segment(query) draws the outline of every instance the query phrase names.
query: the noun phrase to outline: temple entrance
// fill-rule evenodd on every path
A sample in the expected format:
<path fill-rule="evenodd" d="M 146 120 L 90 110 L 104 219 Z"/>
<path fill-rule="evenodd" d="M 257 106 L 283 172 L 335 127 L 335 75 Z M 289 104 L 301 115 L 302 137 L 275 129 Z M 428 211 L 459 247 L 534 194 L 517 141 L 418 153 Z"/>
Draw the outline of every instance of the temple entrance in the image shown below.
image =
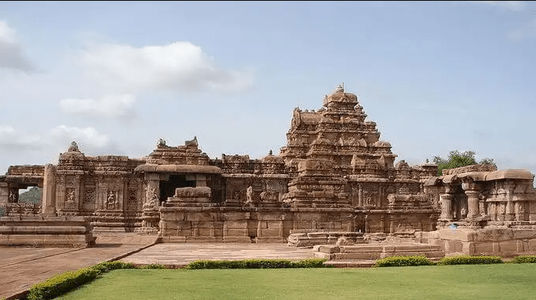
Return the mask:
<path fill-rule="evenodd" d="M 196 183 L 195 178 L 189 181 L 186 175 L 170 175 L 169 180 L 165 181 L 160 181 L 160 197 L 161 201 L 165 201 L 168 197 L 172 197 L 175 193 L 175 188 L 190 187 L 196 187 Z"/>

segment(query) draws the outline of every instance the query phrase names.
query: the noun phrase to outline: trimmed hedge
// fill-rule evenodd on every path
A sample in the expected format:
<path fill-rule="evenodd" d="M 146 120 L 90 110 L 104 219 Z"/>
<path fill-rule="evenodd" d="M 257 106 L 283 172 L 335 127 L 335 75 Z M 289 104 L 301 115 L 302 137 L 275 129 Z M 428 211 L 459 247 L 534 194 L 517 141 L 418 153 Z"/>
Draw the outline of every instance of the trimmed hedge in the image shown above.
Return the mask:
<path fill-rule="evenodd" d="M 518 256 L 513 259 L 512 263 L 536 263 L 536 256 L 534 255 L 527 255 L 525 256 Z"/>
<path fill-rule="evenodd" d="M 52 299 L 93 280 L 101 273 L 96 269 L 91 268 L 93 267 L 88 267 L 76 271 L 63 273 L 53 277 L 41 283 L 34 285 L 29 291 L 27 298 L 30 300 Z"/>
<path fill-rule="evenodd" d="M 135 268 L 134 264 L 117 261 L 107 262 L 100 263 L 91 267 L 83 268 L 76 271 L 66 272 L 55 276 L 33 286 L 30 288 L 27 298 L 29 300 L 37 300 L 52 299 L 95 279 L 100 275 L 109 271 L 119 269 L 130 269 Z"/>
<path fill-rule="evenodd" d="M 112 270 L 121 269 L 133 269 L 137 267 L 135 265 L 131 263 L 127 263 L 119 261 L 113 261 L 111 262 L 106 262 L 100 263 L 91 267 L 92 268 L 100 272 L 98 273 L 101 274 L 108 272 Z"/>
<path fill-rule="evenodd" d="M 471 264 L 498 264 L 503 263 L 501 257 L 495 256 L 467 256 L 460 256 L 446 257 L 442 258 L 438 263 L 440 265 L 450 265 Z"/>
<path fill-rule="evenodd" d="M 409 266 L 435 265 L 433 262 L 424 256 L 393 256 L 377 260 L 374 267 L 388 267 Z"/>
<path fill-rule="evenodd" d="M 168 268 L 164 265 L 158 264 L 147 264 L 149 265 L 142 266 L 141 269 L 166 269 Z"/>
<path fill-rule="evenodd" d="M 200 260 L 189 263 L 184 269 L 256 269 L 279 268 L 320 268 L 327 267 L 324 265 L 325 259 L 306 259 L 298 261 L 293 261 L 285 259 L 250 259 L 246 260 L 238 260 L 234 261 L 218 260 Z"/>

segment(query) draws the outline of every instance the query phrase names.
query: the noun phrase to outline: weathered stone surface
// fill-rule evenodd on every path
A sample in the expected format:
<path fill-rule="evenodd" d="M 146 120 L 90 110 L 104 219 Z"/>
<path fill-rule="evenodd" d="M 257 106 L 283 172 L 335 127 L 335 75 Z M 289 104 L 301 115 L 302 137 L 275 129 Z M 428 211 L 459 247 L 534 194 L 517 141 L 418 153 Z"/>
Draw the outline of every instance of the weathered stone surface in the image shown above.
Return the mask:
<path fill-rule="evenodd" d="M 510 256 L 535 253 L 530 243 L 536 236 L 536 192 L 533 186 L 533 175 L 525 170 L 496 170 L 495 166 L 481 165 L 475 165 L 445 171 L 442 176 L 426 181 L 425 190 L 431 193 L 440 194 L 441 214 L 438 224 L 439 229 L 434 233 L 423 235 L 424 240 L 442 247 L 448 255 L 461 253 L 472 255 L 491 255 Z"/>
<path fill-rule="evenodd" d="M 16 217 L 0 217 L 0 245 L 5 246 L 22 246 L 45 247 L 88 247 L 94 245 L 95 239 L 92 233 L 88 220 L 82 217 L 50 217 L 28 216 L 20 216 Z"/>
<path fill-rule="evenodd" d="M 306 233 L 291 233 L 288 238 L 288 245 L 296 247 L 310 248 L 316 245 L 325 245 L 332 244 L 343 245 L 350 244 L 363 243 L 363 233 L 353 232 L 310 232 Z"/>
<path fill-rule="evenodd" d="M 315 256 L 329 259 L 333 262 L 340 261 L 355 262 L 372 260 L 372 261 L 383 258 L 393 256 L 408 256 L 423 255 L 431 259 L 436 260 L 442 258 L 445 254 L 440 246 L 411 242 L 406 241 L 405 243 L 392 244 L 390 243 L 378 243 L 330 246 L 324 245 L 316 248 Z"/>
<path fill-rule="evenodd" d="M 357 96 L 339 87 L 324 98 L 323 105 L 318 111 L 294 109 L 286 144 L 277 156 L 270 150 L 262 159 L 254 159 L 247 155 L 224 155 L 220 158 L 211 158 L 201 150 L 196 137 L 179 146 L 170 146 L 161 138 L 149 156 L 136 159 L 123 156 L 91 156 L 84 154 L 74 141 L 65 153 L 60 153 L 58 165 L 12 166 L 0 180 L 0 205 L 8 209 L 9 215 L 80 216 L 90 221 L 94 233 L 134 232 L 158 236 L 168 242 L 210 241 L 225 242 L 285 242 L 291 233 L 298 234 L 291 238 L 291 244 L 312 246 L 316 243 L 336 243 L 339 238 L 344 237 L 339 244 L 360 242 L 359 234 L 367 233 L 367 242 L 384 241 L 392 243 L 454 224 L 472 229 L 493 226 L 512 228 L 513 238 L 500 231 L 459 233 L 439 231 L 436 236 L 418 237 L 435 245 L 450 244 L 454 250 L 474 249 L 480 246 L 466 243 L 508 243 L 515 240 L 516 249 L 530 249 L 531 227 L 536 225 L 536 199 L 530 172 L 519 170 L 497 171 L 493 166 L 471 166 L 445 171 L 443 176 L 437 177 L 437 166 L 428 163 L 413 167 L 403 160 L 395 162 L 397 155 L 392 153 L 390 142 L 382 141 L 375 122 L 369 121 Z M 18 203 L 18 191 L 29 186 L 44 187 L 43 204 L 30 207 Z M 67 223 L 59 222 L 54 230 L 66 230 Z M 32 232 L 21 223 L 20 228 L 13 231 Z M 511 253 L 513 245 L 505 244 L 501 247 Z M 347 232 L 343 236 L 324 233 Z"/>

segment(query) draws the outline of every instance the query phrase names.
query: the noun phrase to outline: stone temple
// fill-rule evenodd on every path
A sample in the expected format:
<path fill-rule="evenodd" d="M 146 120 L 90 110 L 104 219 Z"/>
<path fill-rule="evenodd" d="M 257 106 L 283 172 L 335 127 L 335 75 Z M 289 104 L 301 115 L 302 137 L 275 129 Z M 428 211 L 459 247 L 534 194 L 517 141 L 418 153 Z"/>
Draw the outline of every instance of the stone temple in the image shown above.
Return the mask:
<path fill-rule="evenodd" d="M 341 86 L 324 98 L 322 107 L 315 111 L 294 109 L 286 144 L 277 155 L 270 153 L 261 159 L 252 159 L 247 155 L 224 155 L 220 158 L 211 158 L 202 151 L 196 137 L 179 146 L 169 146 L 164 139 L 159 140 L 153 152 L 142 158 L 131 158 L 124 156 L 88 156 L 80 150 L 75 142 L 59 157 L 58 164 L 11 166 L 5 175 L 0 177 L 0 205 L 4 207 L 6 216 L 0 218 L 0 245 L 69 246 L 90 246 L 98 235 L 127 232 L 158 236 L 160 242 L 288 242 L 300 246 L 337 243 L 341 247 L 320 249 L 331 258 L 346 244 L 349 249 L 363 244 L 386 241 L 410 241 L 415 245 L 430 245 L 435 252 L 476 254 L 505 253 L 512 254 L 536 251 L 536 193 L 533 187 L 533 174 L 523 170 L 498 171 L 491 166 L 479 165 L 445 171 L 442 176 L 437 177 L 437 166 L 429 163 L 412 167 L 392 153 L 390 143 L 382 140 L 374 122 L 368 121 L 356 95 L 346 92 Z M 19 190 L 31 186 L 43 187 L 41 205 L 18 203 Z"/>

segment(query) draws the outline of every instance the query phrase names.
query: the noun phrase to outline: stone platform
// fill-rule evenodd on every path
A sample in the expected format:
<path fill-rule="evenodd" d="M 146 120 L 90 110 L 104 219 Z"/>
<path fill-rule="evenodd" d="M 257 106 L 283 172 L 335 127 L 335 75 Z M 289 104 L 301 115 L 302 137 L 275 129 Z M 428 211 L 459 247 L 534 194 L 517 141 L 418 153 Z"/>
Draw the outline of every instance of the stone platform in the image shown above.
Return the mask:
<path fill-rule="evenodd" d="M 536 254 L 536 226 L 527 226 L 518 228 L 496 227 L 491 226 L 484 228 L 465 228 L 461 227 L 455 228 L 442 228 L 436 231 L 420 233 L 420 239 L 424 242 L 439 246 L 449 255 L 456 255 L 460 254 L 469 255 L 496 255 L 506 257 L 511 257 L 519 255 L 532 255 Z"/>
<path fill-rule="evenodd" d="M 296 260 L 310 258 L 314 257 L 311 249 L 302 249 L 288 246 L 281 243 L 267 243 L 259 244 L 251 243 L 247 244 L 243 243 L 186 243 L 176 244 L 167 243 L 163 244 L 157 244 L 120 260 L 136 264 L 160 264 L 178 267 L 183 266 L 195 260 L 230 260 L 253 259 L 291 259 Z"/>
<path fill-rule="evenodd" d="M 371 243 L 369 244 L 360 244 L 340 246 L 336 245 L 318 245 L 313 248 L 315 257 L 330 259 L 326 264 L 338 267 L 365 267 L 374 265 L 376 260 L 393 256 L 418 256 L 422 255 L 432 260 L 437 261 L 446 255 L 440 246 L 417 243 L 400 243 L 396 244 L 384 243 Z"/>
<path fill-rule="evenodd" d="M 288 246 L 311 248 L 316 245 L 320 245 L 335 244 L 339 238 L 345 238 L 348 242 L 355 243 L 364 243 L 363 238 L 363 234 L 356 232 L 306 232 L 302 233 L 296 232 L 298 233 L 291 233 L 288 238 Z"/>
<path fill-rule="evenodd" d="M 38 215 L 30 215 L 28 216 L 16 216 L 0 217 L 0 246 L 19 246 L 42 247 L 71 247 L 80 248 L 92 246 L 95 242 L 95 238 L 92 233 L 89 222 L 83 217 L 65 216 L 53 217 Z"/>

